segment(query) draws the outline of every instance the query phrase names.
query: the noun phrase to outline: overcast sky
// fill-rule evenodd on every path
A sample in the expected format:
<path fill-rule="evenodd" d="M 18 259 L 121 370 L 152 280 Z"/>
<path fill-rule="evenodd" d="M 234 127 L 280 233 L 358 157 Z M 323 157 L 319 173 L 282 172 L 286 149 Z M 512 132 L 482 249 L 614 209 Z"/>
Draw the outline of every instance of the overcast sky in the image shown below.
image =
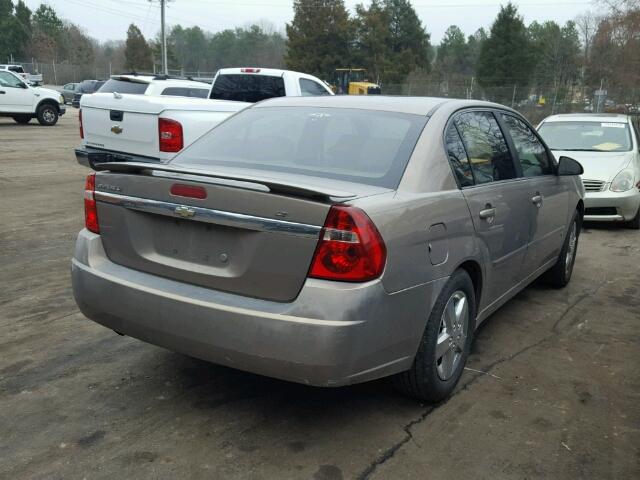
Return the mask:
<path fill-rule="evenodd" d="M 146 37 L 154 37 L 159 30 L 160 24 L 159 0 L 83 0 L 25 0 L 28 6 L 35 10 L 40 3 L 48 3 L 64 18 L 84 28 L 89 35 L 100 40 L 125 39 L 128 24 L 133 23 L 139 26 Z M 170 0 L 167 9 L 167 25 L 197 26 L 212 32 L 263 21 L 273 24 L 277 30 L 285 31 L 283 26 L 293 18 L 293 0 Z M 423 24 L 431 35 L 433 44 L 439 42 L 448 26 L 456 24 L 467 34 L 473 33 L 481 26 L 489 28 L 500 8 L 500 0 L 412 0 L 413 4 Z M 593 2 L 586 0 L 521 0 L 515 1 L 527 24 L 534 20 L 540 21 L 553 20 L 562 23 L 593 7 Z M 369 4 L 370 0 L 346 0 L 347 7 L 352 11 L 357 3 Z"/>

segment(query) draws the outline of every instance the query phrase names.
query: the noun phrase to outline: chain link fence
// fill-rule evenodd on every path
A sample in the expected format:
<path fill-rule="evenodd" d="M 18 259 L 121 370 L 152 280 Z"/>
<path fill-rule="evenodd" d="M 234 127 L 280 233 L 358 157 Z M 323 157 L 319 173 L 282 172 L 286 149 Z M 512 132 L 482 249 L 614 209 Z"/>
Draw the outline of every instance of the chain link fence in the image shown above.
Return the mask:
<path fill-rule="evenodd" d="M 633 88 L 611 88 L 605 83 L 596 86 L 580 85 L 559 86 L 555 85 L 541 85 L 529 87 L 523 93 L 516 85 L 500 87 L 482 88 L 471 78 L 466 82 L 452 83 L 440 82 L 413 82 L 401 84 L 382 85 L 382 93 L 386 95 L 428 96 L 482 100 L 494 102 L 509 106 L 519 111 L 535 124 L 549 115 L 563 113 L 640 113 L 640 86 Z"/>
<path fill-rule="evenodd" d="M 491 101 L 509 106 L 521 112 L 533 123 L 537 123 L 546 116 L 559 113 L 603 112 L 640 114 L 640 85 L 632 88 L 619 88 L 611 87 L 604 81 L 599 85 L 541 85 L 528 87 L 525 93 L 515 85 L 486 88 L 482 88 L 473 77 L 455 82 L 444 82 L 422 81 L 410 78 L 407 82 L 400 84 L 382 84 L 382 94 L 387 95 L 416 96 L 428 96 L 471 99 Z M 66 63 L 43 63 L 35 61 L 27 62 L 15 62 L 24 66 L 26 72 L 43 74 L 43 84 L 58 85 L 90 79 L 106 79 L 113 74 L 122 73 L 119 69 L 115 71 L 111 64 L 97 65 L 78 65 Z M 193 71 L 170 69 L 169 75 L 187 77 L 210 82 L 217 72 Z M 155 73 L 160 71 L 159 66 L 153 66 Z"/>

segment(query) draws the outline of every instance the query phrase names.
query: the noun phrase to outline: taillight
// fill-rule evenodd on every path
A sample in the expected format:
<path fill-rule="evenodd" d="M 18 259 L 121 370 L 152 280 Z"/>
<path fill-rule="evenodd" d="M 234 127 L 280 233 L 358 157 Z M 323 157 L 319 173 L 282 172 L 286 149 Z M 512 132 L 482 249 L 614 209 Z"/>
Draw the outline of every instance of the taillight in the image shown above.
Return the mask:
<path fill-rule="evenodd" d="M 178 121 L 163 118 L 159 118 L 158 122 L 159 144 L 159 150 L 163 152 L 178 152 L 184 147 L 183 138 L 183 131 L 182 126 Z"/>
<path fill-rule="evenodd" d="M 97 208 L 94 194 L 95 190 L 95 173 L 92 173 L 87 176 L 85 186 L 84 196 L 85 218 L 85 227 L 90 231 L 94 233 L 100 233 L 99 225 L 98 221 Z"/>
<path fill-rule="evenodd" d="M 81 139 L 84 139 L 84 135 L 82 117 L 82 109 L 80 109 L 79 112 L 79 130 Z"/>
<path fill-rule="evenodd" d="M 258 73 L 262 70 L 259 68 L 241 68 L 241 72 L 244 73 Z"/>
<path fill-rule="evenodd" d="M 355 207 L 333 206 L 328 213 L 312 263 L 309 273 L 309 277 L 341 281 L 360 282 L 372 280 L 380 276 L 384 268 L 386 260 L 386 249 L 384 242 L 372 221 L 363 211 Z"/>

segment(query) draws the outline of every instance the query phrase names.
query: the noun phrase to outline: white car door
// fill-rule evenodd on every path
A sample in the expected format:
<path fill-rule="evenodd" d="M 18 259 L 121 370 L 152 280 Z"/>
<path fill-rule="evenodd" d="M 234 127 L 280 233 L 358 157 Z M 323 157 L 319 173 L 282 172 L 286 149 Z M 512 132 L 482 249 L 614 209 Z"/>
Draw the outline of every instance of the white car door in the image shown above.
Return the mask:
<path fill-rule="evenodd" d="M 0 111 L 11 113 L 32 113 L 33 92 L 19 77 L 7 71 L 0 71 Z"/>

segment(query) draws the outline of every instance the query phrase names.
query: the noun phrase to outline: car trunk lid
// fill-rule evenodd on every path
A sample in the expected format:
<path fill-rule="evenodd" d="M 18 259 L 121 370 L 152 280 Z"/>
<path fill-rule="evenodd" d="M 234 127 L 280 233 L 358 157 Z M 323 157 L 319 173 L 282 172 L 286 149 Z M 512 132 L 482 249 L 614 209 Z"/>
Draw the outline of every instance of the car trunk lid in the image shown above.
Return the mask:
<path fill-rule="evenodd" d="M 237 172 L 211 173 L 205 174 L 192 170 L 177 170 L 168 166 L 139 167 L 126 163 L 97 166 L 112 169 L 110 173 L 98 172 L 96 179 L 96 196 L 101 234 L 106 253 L 113 262 L 138 270 L 188 283 L 247 296 L 282 302 L 294 300 L 305 281 L 323 223 L 332 204 L 361 196 L 385 192 L 389 189 L 341 182 L 331 188 L 316 186 L 312 179 L 273 179 L 260 181 Z M 177 185 L 189 187 L 181 190 L 203 192 L 207 198 L 174 195 L 170 192 Z"/>

